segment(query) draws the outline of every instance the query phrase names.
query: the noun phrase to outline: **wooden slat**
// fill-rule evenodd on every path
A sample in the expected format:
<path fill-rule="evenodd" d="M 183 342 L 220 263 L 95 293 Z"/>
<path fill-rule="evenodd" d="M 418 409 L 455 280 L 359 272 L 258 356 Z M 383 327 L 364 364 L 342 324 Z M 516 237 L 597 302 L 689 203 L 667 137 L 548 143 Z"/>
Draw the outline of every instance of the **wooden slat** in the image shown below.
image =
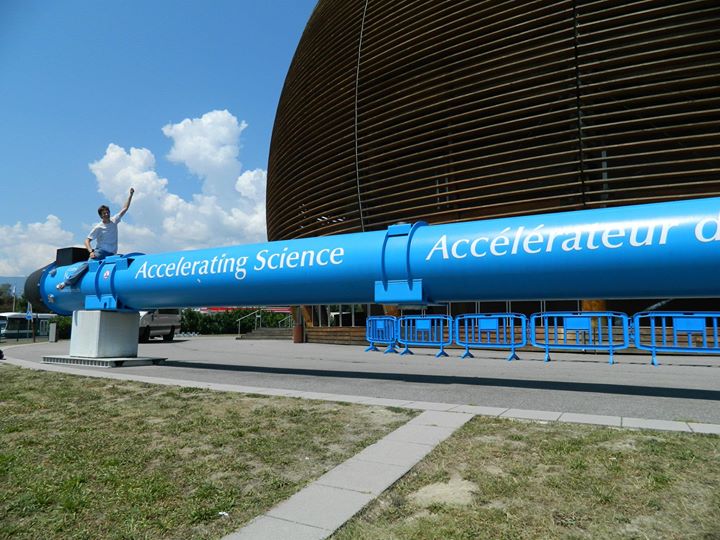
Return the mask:
<path fill-rule="evenodd" d="M 398 0 L 390 3 L 361 0 L 320 0 L 307 26 L 290 67 L 277 112 L 268 166 L 267 217 L 269 238 L 273 240 L 381 229 L 396 222 L 421 220 L 437 223 L 698 197 L 716 193 L 720 187 L 720 9 L 717 0 L 589 0 Z"/>

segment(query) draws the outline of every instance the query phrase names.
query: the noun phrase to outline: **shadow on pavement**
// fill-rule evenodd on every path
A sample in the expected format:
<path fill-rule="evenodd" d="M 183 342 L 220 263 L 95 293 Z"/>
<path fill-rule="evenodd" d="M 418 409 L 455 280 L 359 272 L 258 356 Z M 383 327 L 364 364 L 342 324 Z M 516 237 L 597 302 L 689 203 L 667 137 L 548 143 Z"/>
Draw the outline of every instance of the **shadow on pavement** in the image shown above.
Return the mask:
<path fill-rule="evenodd" d="M 382 380 L 441 385 L 465 385 L 575 392 L 644 396 L 720 401 L 720 391 L 712 390 L 597 383 L 552 381 L 456 376 L 432 375 L 405 373 L 356 372 L 355 371 L 268 367 L 262 366 L 243 366 L 214 363 L 175 361 L 168 360 L 163 363 L 164 366 L 171 367 L 256 373 L 352 379 Z"/>

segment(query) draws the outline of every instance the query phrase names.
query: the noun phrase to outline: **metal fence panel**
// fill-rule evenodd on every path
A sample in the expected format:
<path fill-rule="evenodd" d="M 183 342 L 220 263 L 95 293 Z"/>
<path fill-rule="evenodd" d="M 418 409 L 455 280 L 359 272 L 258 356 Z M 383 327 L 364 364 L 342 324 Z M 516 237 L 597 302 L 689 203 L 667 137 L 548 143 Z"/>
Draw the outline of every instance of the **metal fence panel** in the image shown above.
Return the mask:
<path fill-rule="evenodd" d="M 515 350 L 527 344 L 527 319 L 525 315 L 514 313 L 487 313 L 485 314 L 464 314 L 455 318 L 454 329 L 455 342 L 459 345 L 464 346 L 465 350 L 461 358 L 474 357 L 470 352 L 470 348 L 483 349 L 510 349 L 508 360 L 518 359 Z"/>
<path fill-rule="evenodd" d="M 641 312 L 633 316 L 634 340 L 636 349 L 651 351 L 652 357 L 652 365 L 658 365 L 656 352 L 702 353 L 707 354 L 720 354 L 720 344 L 718 327 L 720 319 L 720 312 Z"/>
<path fill-rule="evenodd" d="M 377 351 L 376 343 L 388 345 L 384 353 L 397 353 L 395 346 L 397 338 L 397 319 L 393 316 L 370 316 L 366 322 L 366 339 L 371 345 L 364 351 Z"/>
<path fill-rule="evenodd" d="M 545 361 L 550 361 L 550 350 L 608 351 L 609 355 L 609 363 L 614 364 L 613 356 L 614 351 L 624 349 L 629 346 L 629 319 L 626 314 L 617 312 L 544 312 L 531 315 L 530 322 L 531 345 L 545 350 Z"/>
<path fill-rule="evenodd" d="M 445 315 L 431 315 L 421 316 L 413 315 L 400 317 L 397 324 L 398 334 L 397 341 L 405 347 L 400 355 L 413 354 L 408 347 L 412 346 L 439 346 L 440 350 L 435 357 L 448 356 L 444 349 L 452 343 L 453 337 L 453 317 Z"/>

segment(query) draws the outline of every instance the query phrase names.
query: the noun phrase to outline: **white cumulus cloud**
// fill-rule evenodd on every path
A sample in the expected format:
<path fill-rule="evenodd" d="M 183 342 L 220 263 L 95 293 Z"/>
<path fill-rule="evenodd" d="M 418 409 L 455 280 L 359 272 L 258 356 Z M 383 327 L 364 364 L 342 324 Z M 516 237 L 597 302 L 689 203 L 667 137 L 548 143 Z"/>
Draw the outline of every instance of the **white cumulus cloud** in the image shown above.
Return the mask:
<path fill-rule="evenodd" d="M 168 156 L 169 161 L 185 165 L 200 181 L 200 191 L 187 200 L 171 192 L 169 179 L 160 177 L 155 170 L 155 157 L 149 149 L 132 148 L 128 151 L 114 144 L 109 144 L 103 157 L 89 166 L 97 180 L 99 191 L 120 207 L 123 203 L 131 186 L 136 190 L 130 212 L 121 228 L 120 252 L 138 251 L 151 252 L 200 248 L 265 241 L 265 196 L 266 170 L 243 171 L 239 159 L 239 137 L 247 125 L 225 110 L 208 112 L 200 118 L 186 119 L 178 123 L 163 126 L 163 133 L 174 141 Z"/>
<path fill-rule="evenodd" d="M 202 180 L 202 194 L 217 196 L 222 202 L 227 196 L 235 198 L 234 183 L 227 180 L 237 178 L 243 168 L 238 158 L 240 149 L 239 142 L 240 135 L 248 127 L 244 121 L 239 123 L 236 117 L 226 110 L 220 111 L 215 110 L 205 114 L 200 118 L 186 119 L 176 124 L 168 124 L 162 128 L 163 133 L 173 140 L 173 146 L 167 157 L 171 162 L 183 164 Z"/>
<path fill-rule="evenodd" d="M 198 191 L 186 199 L 173 192 L 171 180 L 160 176 L 156 169 L 156 157 L 149 148 L 125 148 L 113 143 L 108 144 L 103 156 L 88 165 L 96 179 L 98 190 L 106 200 L 98 200 L 98 205 L 108 202 L 112 213 L 118 212 L 127 199 L 129 188 L 134 187 L 135 193 L 130 210 L 119 229 L 119 252 L 124 253 L 137 252 L 152 253 L 266 241 L 265 212 L 266 170 L 244 170 L 240 161 L 240 136 L 249 125 L 226 110 L 215 110 L 196 118 L 190 118 L 162 127 L 162 131 L 173 143 L 167 158 L 171 162 L 185 166 L 198 180 Z M 0 226 L 0 276 L 27 276 L 38 267 L 38 261 L 53 261 L 57 248 L 81 244 L 93 224 L 88 221 L 82 230 L 72 232 L 64 230 L 60 218 L 51 214 L 42 222 Z"/>
<path fill-rule="evenodd" d="M 248 199 L 259 199 L 260 197 L 264 197 L 267 177 L 267 171 L 260 169 L 253 169 L 255 170 L 243 172 L 237 179 L 235 186 L 236 191 Z"/>
<path fill-rule="evenodd" d="M 0 276 L 22 276 L 27 275 L 39 267 L 39 261 L 47 262 L 55 259 L 57 248 L 72 244 L 74 234 L 63 229 L 61 221 L 57 216 L 51 214 L 47 216 L 44 222 L 37 222 L 26 224 L 17 223 L 12 226 L 0 226 Z"/>

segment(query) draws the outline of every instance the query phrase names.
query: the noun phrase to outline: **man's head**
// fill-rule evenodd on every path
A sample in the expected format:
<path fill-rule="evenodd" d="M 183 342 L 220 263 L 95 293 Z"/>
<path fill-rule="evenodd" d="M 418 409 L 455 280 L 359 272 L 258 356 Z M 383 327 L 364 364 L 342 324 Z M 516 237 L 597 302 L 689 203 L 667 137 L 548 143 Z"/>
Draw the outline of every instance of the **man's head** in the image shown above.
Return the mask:
<path fill-rule="evenodd" d="M 98 209 L 98 214 L 101 218 L 105 219 L 106 217 L 109 218 L 110 214 L 110 210 L 108 206 L 104 205 L 101 205 Z"/>

